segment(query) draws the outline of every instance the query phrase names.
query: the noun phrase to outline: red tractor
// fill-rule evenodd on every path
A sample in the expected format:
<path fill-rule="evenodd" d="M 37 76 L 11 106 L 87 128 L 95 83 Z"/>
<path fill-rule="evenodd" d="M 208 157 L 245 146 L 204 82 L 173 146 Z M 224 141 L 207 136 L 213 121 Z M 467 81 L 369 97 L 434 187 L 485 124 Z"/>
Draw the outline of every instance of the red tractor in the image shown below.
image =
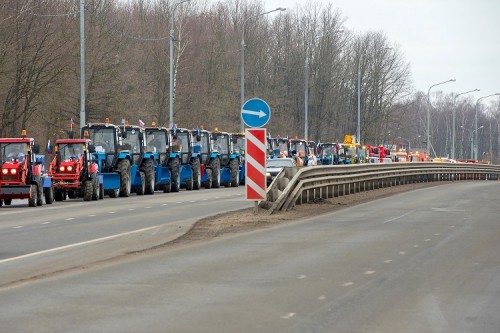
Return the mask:
<path fill-rule="evenodd" d="M 98 165 L 92 159 L 92 153 L 88 147 L 91 147 L 89 139 L 58 139 L 55 143 L 55 155 L 49 167 L 49 177 L 52 178 L 54 190 L 54 197 L 56 201 L 60 201 L 65 200 L 67 196 L 71 198 L 83 197 L 84 201 L 103 199 L 104 192 L 98 176 Z"/>
<path fill-rule="evenodd" d="M 36 161 L 36 155 L 39 151 L 39 145 L 35 144 L 33 138 L 26 138 L 26 132 L 24 129 L 21 138 L 0 138 L 0 206 L 4 205 L 11 205 L 13 199 L 28 199 L 28 203 L 29 207 L 42 206 L 44 194 L 46 203 L 51 205 L 53 197 L 52 187 L 50 179 L 42 176 L 43 164 Z"/>

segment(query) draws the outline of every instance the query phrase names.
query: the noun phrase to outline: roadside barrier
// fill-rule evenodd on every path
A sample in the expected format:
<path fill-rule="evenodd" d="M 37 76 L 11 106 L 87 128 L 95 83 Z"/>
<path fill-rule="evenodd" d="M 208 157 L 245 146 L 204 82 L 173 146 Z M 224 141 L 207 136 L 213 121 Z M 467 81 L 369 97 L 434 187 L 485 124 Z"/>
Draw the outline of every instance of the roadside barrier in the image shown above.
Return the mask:
<path fill-rule="evenodd" d="M 267 200 L 260 203 L 259 207 L 266 209 L 268 215 L 280 210 L 286 211 L 297 205 L 324 199 L 387 187 L 416 183 L 442 181 L 491 180 L 498 180 L 500 176 L 500 165 L 449 163 L 430 163 L 420 162 L 418 163 L 367 164 L 303 167 L 284 168 L 275 178 L 268 188 L 267 193 Z"/>

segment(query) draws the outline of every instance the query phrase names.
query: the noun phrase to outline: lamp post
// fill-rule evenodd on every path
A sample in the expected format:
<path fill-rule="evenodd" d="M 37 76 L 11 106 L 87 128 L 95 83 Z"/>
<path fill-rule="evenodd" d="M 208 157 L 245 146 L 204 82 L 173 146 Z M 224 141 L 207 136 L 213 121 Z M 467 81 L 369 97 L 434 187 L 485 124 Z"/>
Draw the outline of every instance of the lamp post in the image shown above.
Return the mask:
<path fill-rule="evenodd" d="M 455 79 L 452 79 L 445 81 L 431 85 L 428 90 L 427 97 L 428 106 L 427 109 L 427 126 L 426 130 L 427 140 L 427 153 L 430 157 L 430 150 L 431 146 L 430 137 L 430 110 L 431 106 L 430 99 L 430 91 L 433 87 L 451 82 L 455 82 L 457 80 Z"/>
<path fill-rule="evenodd" d="M 309 86 L 309 61 L 308 48 L 306 45 L 306 52 L 304 70 L 304 78 L 305 82 L 304 84 L 305 88 L 304 93 L 304 123 L 305 121 L 304 128 L 304 139 L 308 141 L 308 104 L 309 96 L 308 92 Z M 345 29 L 341 29 L 333 32 L 334 33 L 343 33 Z M 320 35 L 314 39 L 318 39 L 326 35 Z"/>
<path fill-rule="evenodd" d="M 241 110 L 245 102 L 244 93 L 244 66 L 245 42 L 245 26 L 248 20 L 264 15 L 277 11 L 285 11 L 286 8 L 277 7 L 276 9 L 269 11 L 257 14 L 258 15 L 251 16 L 245 19 L 242 26 L 242 36 L 240 52 L 241 54 L 241 61 L 240 59 L 241 64 L 240 85 L 240 98 Z M 240 132 L 244 132 L 244 126 L 243 119 L 241 119 L 240 124 Z"/>
<path fill-rule="evenodd" d="M 174 114 L 174 64 L 173 60 L 174 54 L 174 25 L 175 11 L 177 7 L 183 3 L 191 1 L 192 0 L 183 0 L 178 2 L 173 5 L 171 17 L 170 22 L 171 23 L 170 30 L 170 40 L 169 44 L 170 48 L 169 71 L 170 71 L 169 76 L 169 128 L 173 127 L 174 121 L 173 112 Z"/>
<path fill-rule="evenodd" d="M 85 19 L 84 20 L 85 6 L 85 0 L 80 0 L 80 129 L 84 127 L 86 115 L 85 104 L 85 46 L 85 29 L 84 25 Z"/>
<path fill-rule="evenodd" d="M 474 126 L 476 128 L 475 132 L 474 145 L 474 156 L 476 160 L 478 156 L 478 132 L 477 134 L 478 112 L 479 104 L 480 100 L 490 97 L 500 95 L 500 93 L 495 93 L 493 94 L 481 97 L 476 101 L 475 109 L 475 113 Z M 481 128 L 483 127 L 482 125 Z"/>
<path fill-rule="evenodd" d="M 462 95 L 478 91 L 480 91 L 480 89 L 476 89 L 472 90 L 460 93 L 455 96 L 453 106 L 452 125 L 452 140 L 451 155 L 451 159 L 455 159 L 455 147 L 456 135 L 455 131 L 456 117 L 456 101 L 459 96 Z"/>
<path fill-rule="evenodd" d="M 484 126 L 480 126 L 479 128 L 476 128 L 472 131 L 471 136 L 471 159 L 476 160 L 477 160 L 477 134 L 478 130 L 484 128 Z"/>

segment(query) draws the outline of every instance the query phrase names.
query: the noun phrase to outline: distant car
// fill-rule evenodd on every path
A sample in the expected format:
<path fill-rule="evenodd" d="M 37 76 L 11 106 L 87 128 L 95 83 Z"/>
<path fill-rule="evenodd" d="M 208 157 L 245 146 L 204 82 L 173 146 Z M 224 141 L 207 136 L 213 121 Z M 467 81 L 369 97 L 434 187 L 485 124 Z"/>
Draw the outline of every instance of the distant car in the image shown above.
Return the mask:
<path fill-rule="evenodd" d="M 274 159 L 267 159 L 266 164 L 266 171 L 267 185 L 271 184 L 271 183 L 276 176 L 280 173 L 283 168 L 288 167 L 295 167 L 296 163 L 294 159 L 292 158 L 276 158 Z"/>

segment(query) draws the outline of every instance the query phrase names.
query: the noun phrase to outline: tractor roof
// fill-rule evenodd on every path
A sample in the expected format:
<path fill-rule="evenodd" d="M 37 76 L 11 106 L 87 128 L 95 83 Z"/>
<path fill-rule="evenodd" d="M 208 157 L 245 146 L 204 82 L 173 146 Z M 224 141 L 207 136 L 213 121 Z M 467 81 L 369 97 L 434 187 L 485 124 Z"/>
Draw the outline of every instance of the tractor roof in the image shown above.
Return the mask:
<path fill-rule="evenodd" d="M 34 139 L 32 138 L 0 138 L 0 143 L 30 143 L 34 142 Z"/>
<path fill-rule="evenodd" d="M 56 144 L 64 144 L 77 143 L 86 144 L 90 142 L 92 140 L 86 139 L 57 139 L 56 142 Z"/>

